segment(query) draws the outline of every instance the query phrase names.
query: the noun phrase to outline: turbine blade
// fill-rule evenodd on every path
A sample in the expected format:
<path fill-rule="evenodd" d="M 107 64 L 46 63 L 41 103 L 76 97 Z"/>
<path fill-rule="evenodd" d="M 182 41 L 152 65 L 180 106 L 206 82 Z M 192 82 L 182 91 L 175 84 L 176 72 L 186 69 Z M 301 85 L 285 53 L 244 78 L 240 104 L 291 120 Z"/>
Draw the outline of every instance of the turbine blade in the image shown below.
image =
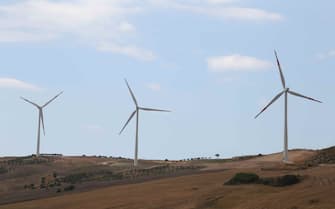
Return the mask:
<path fill-rule="evenodd" d="M 285 80 L 281 67 L 277 54 L 277 53 L 278 52 L 274 51 L 276 57 L 277 65 L 280 73 L 281 81 L 284 89 L 285 88 L 286 88 Z"/>
<path fill-rule="evenodd" d="M 153 111 L 166 112 L 172 112 L 169 110 L 155 109 L 151 108 L 146 108 L 140 107 L 139 109 L 146 111 Z"/>
<path fill-rule="evenodd" d="M 45 107 L 53 101 L 59 96 L 63 93 L 63 91 L 61 92 L 55 96 L 47 102 L 42 106 L 44 108 Z"/>
<path fill-rule="evenodd" d="M 44 135 L 45 135 L 45 131 L 44 120 L 43 111 L 44 110 L 40 109 L 40 118 L 42 125 Z"/>
<path fill-rule="evenodd" d="M 133 100 L 137 108 L 138 104 L 134 95 L 126 79 L 125 80 L 126 84 L 130 93 Z"/>
<path fill-rule="evenodd" d="M 255 119 L 263 112 L 272 104 L 286 91 L 283 91 L 281 92 L 272 99 L 269 103 L 269 104 L 266 105 L 255 117 Z"/>
<path fill-rule="evenodd" d="M 310 100 L 317 102 L 322 103 L 321 101 L 314 99 L 310 97 L 305 96 L 296 92 L 289 90 L 288 93 L 290 93 L 290 94 L 295 96 L 304 98 Z"/>
<path fill-rule="evenodd" d="M 137 111 L 136 109 L 130 116 L 129 118 L 119 133 L 119 136 L 121 134 L 128 124 L 133 117 Z"/>
<path fill-rule="evenodd" d="M 40 106 L 33 102 L 23 97 L 20 97 L 21 99 L 37 107 L 38 108 L 40 108 Z"/>

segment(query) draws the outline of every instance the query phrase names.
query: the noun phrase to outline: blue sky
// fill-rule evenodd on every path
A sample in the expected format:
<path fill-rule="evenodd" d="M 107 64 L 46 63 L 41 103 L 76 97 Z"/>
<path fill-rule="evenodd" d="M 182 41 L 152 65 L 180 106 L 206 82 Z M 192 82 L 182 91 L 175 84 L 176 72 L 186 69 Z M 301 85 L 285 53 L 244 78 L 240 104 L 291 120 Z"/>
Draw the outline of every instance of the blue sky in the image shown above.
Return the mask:
<path fill-rule="evenodd" d="M 277 50 L 288 86 L 297 92 L 322 100 L 323 105 L 291 96 L 289 100 L 289 148 L 320 148 L 334 145 L 333 122 L 335 116 L 333 90 L 335 86 L 334 77 L 335 50 L 334 1 L 326 0 L 317 3 L 310 1 L 292 1 L 288 2 L 257 0 L 98 0 L 38 0 L 7 0 L 0 3 L 0 90 L 1 94 L 0 125 L 0 156 L 25 155 L 36 152 L 37 109 L 18 98 L 22 96 L 42 104 L 63 89 L 64 93 L 44 110 L 46 133 L 41 139 L 41 152 L 46 153 L 62 153 L 68 155 L 79 155 L 83 154 L 133 157 L 135 129 L 135 121 L 132 121 L 120 137 L 118 133 L 135 107 L 123 79 L 127 78 L 140 104 L 149 107 L 171 109 L 172 113 L 143 112 L 140 117 L 139 157 L 148 159 L 157 158 L 177 159 L 202 156 L 213 156 L 217 153 L 224 157 L 249 154 L 280 152 L 283 147 L 283 97 L 257 119 L 252 118 L 282 89 L 273 51 Z"/>

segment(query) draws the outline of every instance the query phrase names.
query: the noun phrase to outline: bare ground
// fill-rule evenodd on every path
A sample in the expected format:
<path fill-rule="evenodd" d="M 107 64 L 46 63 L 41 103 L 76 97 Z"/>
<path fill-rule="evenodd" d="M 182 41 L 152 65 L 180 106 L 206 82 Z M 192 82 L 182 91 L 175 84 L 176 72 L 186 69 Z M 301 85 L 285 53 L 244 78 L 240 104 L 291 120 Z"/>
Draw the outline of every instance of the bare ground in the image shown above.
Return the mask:
<path fill-rule="evenodd" d="M 335 205 L 334 190 L 335 192 L 335 168 L 334 164 L 322 165 L 311 167 L 307 167 L 303 166 L 303 162 L 316 154 L 316 151 L 300 150 L 290 151 L 291 164 L 287 165 L 280 162 L 281 157 L 281 153 L 253 158 L 247 160 L 229 161 L 214 161 L 184 162 L 182 163 L 201 164 L 205 167 L 200 171 L 196 170 L 194 174 L 187 173 L 188 175 L 146 181 L 132 184 L 114 185 L 103 188 L 91 189 L 91 191 L 67 193 L 59 196 L 12 204 L 0 205 L 0 209 L 94 209 L 110 209 L 114 208 L 131 209 L 213 209 L 223 208 L 244 209 L 299 209 L 303 208 L 334 209 Z M 295 174 L 305 177 L 301 183 L 295 185 L 283 187 L 275 187 L 260 185 L 249 185 L 227 186 L 223 184 L 233 176 L 236 172 L 253 172 L 263 177 L 274 176 L 278 176 L 288 174 Z M 151 166 L 158 162 L 150 162 Z M 98 163 L 107 163 L 102 160 Z M 80 160 L 86 162 L 84 158 Z M 116 164 L 120 163 L 115 161 Z"/>

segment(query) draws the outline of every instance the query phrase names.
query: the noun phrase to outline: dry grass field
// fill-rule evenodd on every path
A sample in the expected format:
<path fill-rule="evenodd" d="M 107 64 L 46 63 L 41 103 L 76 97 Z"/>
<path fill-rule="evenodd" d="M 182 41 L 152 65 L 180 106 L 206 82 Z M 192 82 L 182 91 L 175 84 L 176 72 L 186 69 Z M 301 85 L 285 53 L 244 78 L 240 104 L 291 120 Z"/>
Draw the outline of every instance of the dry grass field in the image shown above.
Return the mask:
<path fill-rule="evenodd" d="M 0 199 L 4 202 L 0 205 L 0 209 L 111 209 L 115 208 L 130 209 L 214 209 L 225 208 L 248 209 L 300 209 L 304 208 L 335 209 L 335 165 L 331 163 L 307 166 L 305 162 L 310 159 L 315 159 L 319 152 L 307 150 L 295 150 L 290 152 L 291 164 L 280 163 L 281 153 L 244 159 L 218 160 L 202 160 L 182 162 L 142 161 L 141 168 L 136 174 L 132 174 L 126 178 L 116 179 L 94 179 L 87 182 L 74 183 L 75 189 L 67 192 L 55 193 L 55 188 L 27 190 L 22 193 L 31 193 L 35 195 L 20 195 L 22 189 L 21 185 L 28 181 L 38 180 L 41 175 L 55 170 L 62 169 L 59 175 L 64 175 L 76 171 L 105 170 L 109 168 L 115 173 L 119 172 L 127 175 L 132 161 L 119 159 L 87 158 L 67 158 L 61 157 L 45 164 L 33 165 L 31 169 L 25 172 L 19 168 L 11 174 L 11 178 L 0 175 L 1 185 Z M 301 176 L 303 180 L 297 184 L 281 187 L 277 187 L 259 184 L 237 185 L 223 185 L 238 172 L 251 172 L 263 177 L 274 177 L 292 174 Z M 21 177 L 20 173 L 32 173 L 31 177 Z M 11 203 L 5 205 L 4 197 Z M 25 199 L 30 201 L 20 202 Z M 46 169 L 49 165 L 52 169 Z M 17 190 L 17 194 L 12 192 Z M 14 173 L 18 176 L 13 177 Z"/>

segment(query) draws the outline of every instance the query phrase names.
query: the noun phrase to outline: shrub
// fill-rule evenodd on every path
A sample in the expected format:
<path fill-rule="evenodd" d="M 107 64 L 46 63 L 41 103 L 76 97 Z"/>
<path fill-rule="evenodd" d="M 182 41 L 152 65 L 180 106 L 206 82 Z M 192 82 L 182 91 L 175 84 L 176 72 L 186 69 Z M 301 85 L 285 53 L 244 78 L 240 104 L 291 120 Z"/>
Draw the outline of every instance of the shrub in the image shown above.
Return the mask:
<path fill-rule="evenodd" d="M 0 174 L 3 174 L 8 172 L 8 170 L 6 168 L 2 167 L 0 167 Z"/>
<path fill-rule="evenodd" d="M 24 184 L 24 189 L 35 189 L 35 185 L 34 184 L 30 184 L 28 185 L 27 183 L 25 186 Z"/>
<path fill-rule="evenodd" d="M 64 191 L 71 191 L 75 189 L 75 186 L 71 184 L 71 185 L 68 186 L 64 188 Z"/>
<path fill-rule="evenodd" d="M 75 174 L 71 174 L 64 177 L 63 180 L 64 182 L 68 182 L 73 184 L 74 183 L 80 182 L 85 180 L 86 179 L 90 177 L 90 174 L 86 173 L 73 173 Z"/>
<path fill-rule="evenodd" d="M 41 177 L 41 181 L 40 188 L 46 188 L 46 178 L 45 177 Z"/>
<path fill-rule="evenodd" d="M 300 177 L 296 175 L 285 175 L 280 177 L 274 178 L 274 179 L 272 184 L 269 185 L 273 186 L 287 186 L 295 184 L 300 182 Z"/>
<path fill-rule="evenodd" d="M 61 186 L 61 181 L 59 179 L 55 179 L 54 185 L 57 186 Z"/>
<path fill-rule="evenodd" d="M 244 184 L 257 183 L 259 180 L 259 176 L 257 174 L 251 173 L 236 173 L 234 177 L 224 184 L 229 185 L 233 185 Z"/>
<path fill-rule="evenodd" d="M 300 182 L 301 181 L 301 177 L 297 175 L 287 175 L 276 177 L 261 178 L 257 175 L 253 173 L 237 173 L 237 174 L 227 182 L 226 181 L 225 185 L 230 185 L 249 184 L 253 183 L 256 184 L 261 184 L 266 185 L 279 187 L 292 185 Z"/>
<path fill-rule="evenodd" d="M 261 183 L 265 185 L 276 186 L 287 186 L 295 184 L 300 182 L 300 176 L 294 175 L 286 175 L 278 177 L 265 178 L 261 180 Z"/>

